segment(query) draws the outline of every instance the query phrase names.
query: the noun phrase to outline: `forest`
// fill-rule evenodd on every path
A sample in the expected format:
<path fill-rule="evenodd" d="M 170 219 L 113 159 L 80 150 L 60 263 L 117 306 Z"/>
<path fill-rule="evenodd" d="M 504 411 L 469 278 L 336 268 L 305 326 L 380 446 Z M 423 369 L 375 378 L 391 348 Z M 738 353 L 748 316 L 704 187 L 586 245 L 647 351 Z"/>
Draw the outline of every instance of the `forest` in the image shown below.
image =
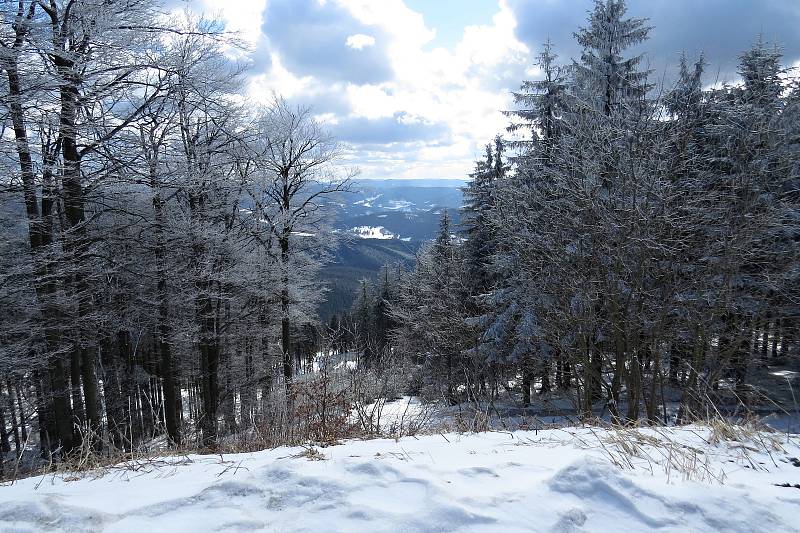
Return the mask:
<path fill-rule="evenodd" d="M 797 412 L 789 379 L 763 381 L 771 369 L 797 369 L 800 331 L 800 84 L 777 44 L 753 34 L 753 46 L 738 57 L 738 80 L 719 83 L 703 56 L 681 56 L 670 82 L 647 66 L 648 20 L 628 16 L 624 0 L 598 0 L 574 35 L 581 56 L 563 58 L 548 40 L 539 49 L 535 80 L 521 80 L 507 124 L 474 164 L 459 214 L 443 210 L 438 236 L 419 250 L 414 266 L 386 264 L 375 282 L 363 280 L 352 305 L 322 322 L 316 312 L 326 297 L 326 279 L 320 273 L 343 236 L 333 228 L 334 207 L 352 191 L 357 172 L 313 109 L 275 95 L 267 105 L 252 104 L 244 88 L 243 44 L 217 20 L 169 12 L 158 0 L 3 0 L 0 27 L 0 449 L 0 477 L 83 456 L 118 458 L 142 450 L 238 451 L 380 434 L 375 405 L 407 394 L 446 408 L 498 417 L 510 405 L 535 417 L 543 406 L 575 421 L 605 420 L 614 425 L 680 425 L 710 416 L 746 416 L 764 409 Z M 484 427 L 470 414 L 467 429 Z"/>

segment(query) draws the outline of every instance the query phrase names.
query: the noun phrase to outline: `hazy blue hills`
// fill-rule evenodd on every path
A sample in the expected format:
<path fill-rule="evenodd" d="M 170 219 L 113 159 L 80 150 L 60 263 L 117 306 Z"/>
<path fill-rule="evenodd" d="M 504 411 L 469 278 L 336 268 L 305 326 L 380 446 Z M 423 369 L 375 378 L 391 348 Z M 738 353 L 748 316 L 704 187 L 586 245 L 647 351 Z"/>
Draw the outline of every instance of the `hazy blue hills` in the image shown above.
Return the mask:
<path fill-rule="evenodd" d="M 326 321 L 332 313 L 349 309 L 361 279 L 375 280 L 381 266 L 400 264 L 407 268 L 413 265 L 416 253 L 421 245 L 435 237 L 443 211 L 447 209 L 453 223 L 457 225 L 463 199 L 461 188 L 465 183 L 458 180 L 432 180 L 361 180 L 353 183 L 353 192 L 341 195 L 336 201 L 337 217 L 333 225 L 343 238 L 332 262 L 326 265 L 320 274 L 330 288 L 325 301 L 320 307 L 321 318 Z"/>

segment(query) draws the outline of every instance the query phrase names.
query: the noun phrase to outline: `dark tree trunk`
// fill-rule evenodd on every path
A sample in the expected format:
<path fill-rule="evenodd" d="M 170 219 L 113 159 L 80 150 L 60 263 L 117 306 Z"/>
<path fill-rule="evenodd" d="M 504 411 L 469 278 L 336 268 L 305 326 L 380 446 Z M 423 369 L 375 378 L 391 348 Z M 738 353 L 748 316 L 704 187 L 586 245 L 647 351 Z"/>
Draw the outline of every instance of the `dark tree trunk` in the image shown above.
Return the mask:
<path fill-rule="evenodd" d="M 281 343 L 284 378 L 287 402 L 290 402 L 292 392 L 291 388 L 293 377 L 293 362 L 292 358 L 291 347 L 289 278 L 288 274 L 289 250 L 289 237 L 286 231 L 279 240 L 283 273 L 282 272 L 281 303 Z"/>
<path fill-rule="evenodd" d="M 235 433 L 237 429 L 235 410 L 235 390 L 233 380 L 233 371 L 230 351 L 225 351 L 225 385 L 223 407 L 223 414 L 225 422 L 226 431 L 229 433 Z"/>
<path fill-rule="evenodd" d="M 60 105 L 59 134 L 63 158 L 62 185 L 64 210 L 69 227 L 69 233 L 65 241 L 65 248 L 74 264 L 75 272 L 73 277 L 74 293 L 77 300 L 77 314 L 76 337 L 87 343 L 81 347 L 81 378 L 83 386 L 86 417 L 90 431 L 98 431 L 101 425 L 100 402 L 96 369 L 96 348 L 93 337 L 82 330 L 84 326 L 81 322 L 89 316 L 91 308 L 91 297 L 87 280 L 86 248 L 88 244 L 86 239 L 84 193 L 81 181 L 81 157 L 77 147 L 77 134 L 76 119 L 78 111 L 78 84 L 73 63 L 67 56 L 55 55 L 54 60 L 62 81 L 60 89 Z"/>
<path fill-rule="evenodd" d="M 155 256 L 157 268 L 157 289 L 159 301 L 158 310 L 158 339 L 164 400 L 164 416 L 168 437 L 172 443 L 179 445 L 181 440 L 178 410 L 178 392 L 175 383 L 175 369 L 172 361 L 170 316 L 169 309 L 169 298 L 167 282 L 166 247 L 164 233 L 165 223 L 163 209 L 163 200 L 158 190 L 156 160 L 155 155 L 150 169 L 151 185 L 154 191 L 153 204 L 155 220 Z"/>
<path fill-rule="evenodd" d="M 540 394 L 544 394 L 551 391 L 551 383 L 550 376 L 551 364 L 549 360 L 545 360 L 543 363 L 543 368 L 541 376 L 541 383 Z"/>
<path fill-rule="evenodd" d="M 0 404 L 0 453 L 3 455 L 0 455 L 0 468 L 4 462 L 4 455 L 11 451 L 9 440 L 9 436 L 5 416 L 5 410 L 1 401 Z"/>
<path fill-rule="evenodd" d="M 70 407 L 70 400 L 69 389 L 67 385 L 66 374 L 63 363 L 60 357 L 54 356 L 52 363 L 52 370 L 49 374 L 49 390 L 52 395 L 53 426 L 56 430 L 54 436 L 57 442 L 50 441 L 52 446 L 60 447 L 64 453 L 69 453 L 73 448 L 74 440 L 72 418 L 72 411 Z"/>
<path fill-rule="evenodd" d="M 523 363 L 522 368 L 522 385 L 521 383 L 522 391 L 522 401 L 524 406 L 529 406 L 531 402 L 531 398 L 532 374 L 529 369 L 527 364 Z"/>
<path fill-rule="evenodd" d="M 214 309 L 209 295 L 202 295 L 198 306 L 201 313 L 201 337 L 200 341 L 201 369 L 201 381 L 203 412 L 201 416 L 202 439 L 204 447 L 212 447 L 216 444 L 219 385 L 218 381 L 219 349 L 215 333 Z"/>
<path fill-rule="evenodd" d="M 19 415 L 20 424 L 23 442 L 27 442 L 28 438 L 27 422 L 27 418 L 23 407 L 21 390 L 19 385 L 19 381 L 16 381 L 14 385 Z M 34 373 L 34 381 L 38 383 L 38 378 Z"/>
<path fill-rule="evenodd" d="M 629 363 L 627 388 L 628 394 L 628 401 L 627 420 L 630 422 L 636 421 L 639 416 L 639 404 L 641 400 L 640 395 L 642 388 L 642 377 L 643 365 L 641 359 L 641 354 L 636 353 L 631 357 Z"/>
<path fill-rule="evenodd" d="M 54 419 L 52 407 L 52 403 L 49 399 L 49 381 L 45 379 L 39 371 L 34 371 L 34 380 L 36 399 L 36 412 L 38 420 L 40 449 L 42 458 L 49 459 L 52 449 L 52 445 L 51 436 L 56 435 L 57 430 L 54 424 Z"/>
<path fill-rule="evenodd" d="M 103 370 L 103 385 L 106 411 L 107 427 L 112 441 L 118 449 L 125 449 L 125 437 L 126 420 L 119 374 L 123 366 L 119 353 L 119 349 L 114 349 L 113 339 L 111 335 L 104 340 L 101 354 L 101 358 Z M 117 335 L 117 347 L 122 332 Z"/>
<path fill-rule="evenodd" d="M 85 413 L 82 393 L 81 390 L 81 361 L 80 346 L 74 345 L 70 353 L 70 385 L 71 399 L 74 422 L 78 427 L 83 428 L 85 421 Z M 80 445 L 80 433 L 76 437 L 76 445 Z"/>
<path fill-rule="evenodd" d="M 778 357 L 778 342 L 782 332 L 781 326 L 783 321 L 781 318 L 776 318 L 773 324 L 771 350 L 771 356 L 773 359 Z"/>
<path fill-rule="evenodd" d="M 16 414 L 16 409 L 14 399 L 14 391 L 11 380 L 9 378 L 6 383 L 7 384 L 8 398 L 8 404 L 15 447 L 15 451 L 16 457 L 20 457 L 21 449 L 22 444 L 20 440 L 20 435 L 18 422 Z"/>

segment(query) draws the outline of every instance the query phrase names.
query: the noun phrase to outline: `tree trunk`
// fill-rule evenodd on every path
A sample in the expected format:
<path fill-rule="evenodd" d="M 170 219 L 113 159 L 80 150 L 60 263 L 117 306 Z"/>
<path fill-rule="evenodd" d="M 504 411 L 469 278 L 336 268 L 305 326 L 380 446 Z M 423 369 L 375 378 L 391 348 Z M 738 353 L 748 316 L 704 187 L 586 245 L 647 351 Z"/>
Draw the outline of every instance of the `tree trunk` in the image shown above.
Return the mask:
<path fill-rule="evenodd" d="M 14 399 L 14 391 L 11 380 L 9 378 L 6 383 L 8 394 L 8 404 L 15 447 L 15 451 L 16 457 L 20 457 L 21 449 L 22 444 L 20 440 L 20 435 L 18 422 L 16 414 L 16 409 Z"/>
<path fill-rule="evenodd" d="M 120 366 L 120 357 L 115 355 L 111 336 L 107 336 L 104 340 L 101 355 L 103 374 L 103 384 L 106 412 L 107 427 L 110 439 L 117 449 L 125 449 L 125 443 L 124 439 L 126 423 L 119 374 Z M 119 355 L 119 350 L 115 351 Z"/>
<path fill-rule="evenodd" d="M 291 351 L 290 322 L 290 305 L 288 267 L 289 255 L 289 235 L 285 232 L 279 240 L 281 252 L 282 283 L 280 301 L 281 299 L 281 341 L 283 368 L 287 405 L 291 400 L 291 388 L 293 376 L 293 363 Z"/>
<path fill-rule="evenodd" d="M 551 367 L 551 363 L 549 359 L 546 359 L 543 363 L 542 378 L 540 392 L 540 394 L 544 394 L 551 391 L 550 373 Z"/>
<path fill-rule="evenodd" d="M 1 401 L 0 403 L 0 469 L 4 463 L 5 454 L 11 451 L 9 440 L 9 436 L 5 416 L 5 410 Z M 1 395 L 1 388 L 0 393 Z"/>
<path fill-rule="evenodd" d="M 524 406 L 529 406 L 531 402 L 532 373 L 530 367 L 530 362 L 525 358 L 522 362 L 521 368 L 522 378 L 522 382 L 521 386 L 522 390 L 522 401 Z"/>
<path fill-rule="evenodd" d="M 782 332 L 782 324 L 783 320 L 780 318 L 776 318 L 773 324 L 772 336 L 771 343 L 771 357 L 774 359 L 778 357 L 778 342 Z"/>
<path fill-rule="evenodd" d="M 52 442 L 53 445 L 61 448 L 63 453 L 69 453 L 73 448 L 74 443 L 72 417 L 72 411 L 70 407 L 69 389 L 68 388 L 63 362 L 59 356 L 53 356 L 51 362 L 51 372 L 49 372 L 49 389 L 52 395 L 52 410 L 54 417 L 55 437 L 58 442 Z"/>
<path fill-rule="evenodd" d="M 219 350 L 215 335 L 214 312 L 210 296 L 204 294 L 200 299 L 199 306 L 201 313 L 201 337 L 200 341 L 201 369 L 201 381 L 203 412 L 201 416 L 202 442 L 204 447 L 212 447 L 216 444 L 217 434 L 218 392 L 219 391 L 218 376 Z"/>
<path fill-rule="evenodd" d="M 175 371 L 173 365 L 171 351 L 171 334 L 167 280 L 166 249 L 164 234 L 164 226 L 163 201 L 157 189 L 156 176 L 156 167 L 151 166 L 151 185 L 155 192 L 153 201 L 155 220 L 155 236 L 156 240 L 155 255 L 157 266 L 157 289 L 159 301 L 158 332 L 158 339 L 164 401 L 164 411 L 165 423 L 169 440 L 176 445 L 181 444 L 181 439 L 177 408 L 178 394 L 175 384 Z"/>
<path fill-rule="evenodd" d="M 78 427 L 83 428 L 85 421 L 85 412 L 81 388 L 81 359 L 80 348 L 78 345 L 74 345 L 70 353 L 70 385 L 71 401 L 74 420 Z M 79 445 L 80 434 L 78 434 L 76 445 Z"/>
<path fill-rule="evenodd" d="M 638 419 L 639 413 L 640 392 L 642 389 L 642 362 L 639 353 L 634 353 L 630 359 L 629 364 L 627 390 L 628 388 L 628 405 L 627 418 L 628 422 L 633 422 Z"/>
<path fill-rule="evenodd" d="M 59 134 L 61 142 L 63 163 L 62 186 L 64 210 L 69 227 L 69 233 L 65 241 L 65 248 L 74 264 L 75 272 L 73 279 L 75 296 L 77 300 L 77 315 L 76 338 L 86 342 L 81 348 L 81 375 L 84 393 L 86 416 L 90 431 L 98 431 L 101 423 L 98 383 L 96 372 L 96 348 L 93 339 L 83 331 L 81 321 L 89 316 L 91 307 L 91 297 L 87 280 L 85 215 L 84 200 L 84 193 L 81 182 L 81 158 L 77 146 L 77 133 L 76 120 L 78 109 L 78 83 L 73 72 L 73 63 L 65 57 L 57 56 L 53 59 L 63 80 L 60 90 L 60 105 Z"/>
<path fill-rule="evenodd" d="M 15 381 L 14 385 L 18 409 L 19 411 L 19 418 L 22 436 L 22 441 L 27 443 L 28 437 L 27 422 L 27 418 L 24 411 L 23 407 L 21 390 L 19 385 L 19 381 Z M 38 383 L 38 377 L 34 373 L 34 381 Z"/>

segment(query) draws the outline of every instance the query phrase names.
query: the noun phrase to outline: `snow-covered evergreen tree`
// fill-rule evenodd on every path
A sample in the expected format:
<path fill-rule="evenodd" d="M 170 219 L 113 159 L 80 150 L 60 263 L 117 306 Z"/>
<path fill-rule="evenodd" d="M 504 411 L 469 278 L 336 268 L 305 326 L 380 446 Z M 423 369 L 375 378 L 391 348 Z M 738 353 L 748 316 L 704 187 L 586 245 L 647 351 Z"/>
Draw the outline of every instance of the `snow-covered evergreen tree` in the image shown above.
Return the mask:
<path fill-rule="evenodd" d="M 558 64 L 558 56 L 554 51 L 552 42 L 548 40 L 544 44 L 536 63 L 542 79 L 523 81 L 519 90 L 513 93 L 514 101 L 518 109 L 504 112 L 514 120 L 508 128 L 511 133 L 523 132 L 523 138 L 515 140 L 511 146 L 517 149 L 519 154 L 514 160 L 518 163 L 518 169 L 533 169 L 538 161 L 523 161 L 528 157 L 538 158 L 540 164 L 547 165 L 554 143 L 565 126 L 563 115 L 569 111 L 568 76 L 569 68 Z"/>
<path fill-rule="evenodd" d="M 626 110 L 633 110 L 632 104 L 639 103 L 650 87 L 647 80 L 649 71 L 640 69 L 644 56 L 639 54 L 628 57 L 623 56 L 626 50 L 645 41 L 651 28 L 647 24 L 647 20 L 636 18 L 625 18 L 627 10 L 625 0 L 595 0 L 594 9 L 590 13 L 587 25 L 574 34 L 577 41 L 583 48 L 580 60 L 572 62 L 576 78 L 578 93 L 584 104 L 608 117 Z"/>
<path fill-rule="evenodd" d="M 470 309 L 462 250 L 451 226 L 449 215 L 445 209 L 442 216 L 439 231 L 435 240 L 419 252 L 415 268 L 403 280 L 400 286 L 397 303 L 391 307 L 391 316 L 400 324 L 395 334 L 395 341 L 399 349 L 409 354 L 415 362 L 422 366 L 424 379 L 430 394 L 445 398 L 450 402 L 456 402 L 463 398 L 458 386 L 462 384 L 470 395 L 478 384 L 471 382 L 471 363 L 464 355 L 464 351 L 473 341 L 475 332 L 465 323 Z"/>

